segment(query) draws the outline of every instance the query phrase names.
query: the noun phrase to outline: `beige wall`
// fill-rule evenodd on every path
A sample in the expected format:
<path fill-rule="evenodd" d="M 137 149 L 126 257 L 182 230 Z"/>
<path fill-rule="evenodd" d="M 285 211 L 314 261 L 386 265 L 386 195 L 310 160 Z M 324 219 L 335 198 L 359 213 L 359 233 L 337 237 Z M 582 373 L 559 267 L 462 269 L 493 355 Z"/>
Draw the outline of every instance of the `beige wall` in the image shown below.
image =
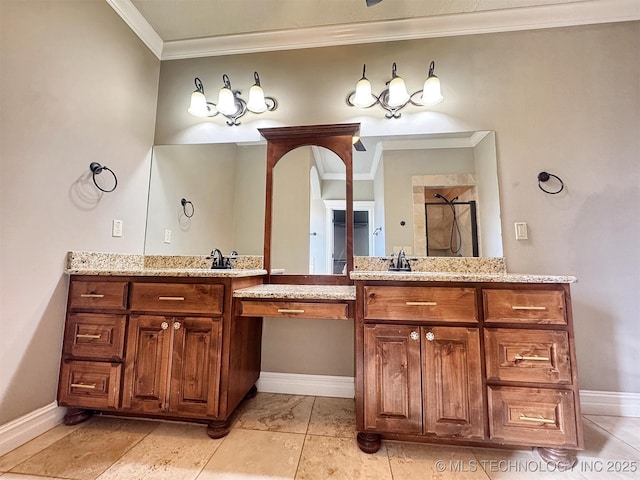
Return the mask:
<path fill-rule="evenodd" d="M 576 274 L 580 281 L 572 287 L 581 385 L 583 389 L 640 392 L 640 375 L 637 371 L 637 341 L 633 335 L 640 312 L 640 259 L 636 250 L 640 240 L 640 218 L 636 212 L 640 199 L 639 126 L 640 122 L 640 22 L 625 23 L 324 48 L 171 61 L 162 63 L 156 132 L 156 143 L 189 143 L 260 139 L 255 127 L 361 121 L 363 136 L 393 133 L 492 130 L 496 131 L 504 252 L 510 272 Z M 344 99 L 360 76 L 362 64 L 366 62 L 368 76 L 378 90 L 389 77 L 391 63 L 395 61 L 411 90 L 420 89 L 430 60 L 436 60 L 436 73 L 442 81 L 445 101 L 431 111 L 408 107 L 400 120 L 386 120 L 381 109 L 357 110 L 346 106 Z M 222 73 L 228 73 L 235 88 L 247 91 L 253 70 L 259 71 L 266 94 L 275 96 L 281 102 L 277 111 L 259 116 L 247 116 L 240 127 L 231 129 L 218 119 L 204 121 L 188 116 L 186 109 L 195 76 L 202 78 L 208 94 L 218 90 Z M 293 345 L 289 351 L 264 350 L 265 365 L 285 371 L 298 371 Z M 536 176 L 542 169 L 559 175 L 566 183 L 565 193 L 555 196 L 546 195 L 537 188 Z M 338 345 L 328 342 L 314 369 L 330 374 L 338 371 L 329 365 L 331 357 L 346 357 Z M 512 229 L 516 220 L 529 223 L 529 241 L 516 241 Z M 324 337 L 342 338 L 343 332 L 326 322 Z M 313 328 L 300 326 L 300 338 L 309 338 Z"/>
<path fill-rule="evenodd" d="M 151 149 L 153 142 L 159 62 L 104 1 L 23 1 L 1 0 L 0 5 L 0 103 L 0 263 L 0 425 L 55 401 L 68 280 L 63 273 L 66 251 L 73 250 L 142 253 Z M 98 196 L 88 176 L 91 161 L 107 165 L 117 173 L 119 184 L 113 193 Z M 111 219 L 123 219 L 123 238 L 111 238 Z"/>

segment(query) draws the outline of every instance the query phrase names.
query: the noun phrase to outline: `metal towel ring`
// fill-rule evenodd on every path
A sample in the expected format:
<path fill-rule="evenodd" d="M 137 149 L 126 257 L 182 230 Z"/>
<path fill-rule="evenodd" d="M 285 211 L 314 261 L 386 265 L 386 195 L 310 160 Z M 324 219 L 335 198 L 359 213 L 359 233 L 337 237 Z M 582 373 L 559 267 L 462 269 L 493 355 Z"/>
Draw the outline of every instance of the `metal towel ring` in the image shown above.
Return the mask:
<path fill-rule="evenodd" d="M 557 176 L 553 174 L 543 171 L 538 174 L 538 185 L 541 190 L 546 193 L 551 194 L 557 194 L 564 190 L 564 184 L 562 180 Z M 548 181 L 551 177 L 555 178 L 560 184 L 560 188 L 556 191 L 550 191 L 543 188 L 542 183 Z"/>
<path fill-rule="evenodd" d="M 190 218 L 194 215 L 195 211 L 195 208 L 192 202 L 187 200 L 184 198 L 181 199 L 181 204 L 183 208 L 184 215 L 188 218 Z M 189 215 L 187 212 L 187 205 L 190 205 L 191 209 L 191 213 Z"/>
<path fill-rule="evenodd" d="M 107 193 L 112 192 L 116 189 L 118 182 L 117 178 L 114 172 L 106 166 L 104 166 L 97 162 L 91 162 L 89 167 L 92 173 L 93 182 L 98 189 L 102 191 Z M 96 181 L 96 175 L 99 175 L 103 170 L 109 171 L 112 175 L 114 179 L 114 186 L 110 189 L 105 189 L 100 186 Z"/>

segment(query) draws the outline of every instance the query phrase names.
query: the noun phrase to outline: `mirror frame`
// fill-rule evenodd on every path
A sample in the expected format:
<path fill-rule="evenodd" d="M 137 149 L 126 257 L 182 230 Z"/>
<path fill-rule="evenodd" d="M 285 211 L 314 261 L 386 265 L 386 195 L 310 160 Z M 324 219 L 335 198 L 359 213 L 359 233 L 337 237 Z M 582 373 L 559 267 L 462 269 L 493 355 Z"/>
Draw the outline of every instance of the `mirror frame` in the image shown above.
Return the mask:
<path fill-rule="evenodd" d="M 264 267 L 267 271 L 266 283 L 295 284 L 321 284 L 350 285 L 349 272 L 354 270 L 353 247 L 353 138 L 361 128 L 359 123 L 337 124 L 302 126 L 267 128 L 257 129 L 267 142 L 266 188 L 265 211 L 264 252 Z M 271 275 L 272 202 L 273 198 L 273 170 L 278 161 L 287 153 L 301 146 L 318 146 L 326 148 L 333 152 L 344 162 L 346 169 L 346 275 L 291 275 L 285 274 Z"/>

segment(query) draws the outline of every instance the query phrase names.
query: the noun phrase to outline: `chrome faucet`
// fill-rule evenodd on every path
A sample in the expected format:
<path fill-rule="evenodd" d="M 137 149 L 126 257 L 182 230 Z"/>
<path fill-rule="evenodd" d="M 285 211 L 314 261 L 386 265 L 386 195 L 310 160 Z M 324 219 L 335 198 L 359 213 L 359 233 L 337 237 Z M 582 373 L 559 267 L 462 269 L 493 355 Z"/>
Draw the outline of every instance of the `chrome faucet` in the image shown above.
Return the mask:
<path fill-rule="evenodd" d="M 217 249 L 212 250 L 210 256 L 206 257 L 207 259 L 211 259 L 212 261 L 211 269 L 230 269 L 231 267 L 229 259 L 224 257 L 221 251 Z"/>
<path fill-rule="evenodd" d="M 411 267 L 409 261 L 406 257 L 404 250 L 401 248 L 395 260 L 395 265 L 392 257 L 389 268 L 390 271 L 411 271 Z"/>

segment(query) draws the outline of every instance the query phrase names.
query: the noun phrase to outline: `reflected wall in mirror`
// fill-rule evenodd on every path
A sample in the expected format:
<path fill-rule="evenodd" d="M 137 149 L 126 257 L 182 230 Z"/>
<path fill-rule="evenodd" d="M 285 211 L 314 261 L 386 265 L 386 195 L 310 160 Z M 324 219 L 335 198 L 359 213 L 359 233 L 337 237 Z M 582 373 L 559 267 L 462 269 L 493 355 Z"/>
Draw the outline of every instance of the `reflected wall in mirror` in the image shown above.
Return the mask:
<path fill-rule="evenodd" d="M 373 205 L 371 237 L 373 256 L 386 256 L 402 248 L 407 255 L 470 256 L 499 257 L 503 256 L 496 152 L 494 131 L 479 131 L 442 134 L 411 135 L 388 137 L 366 137 L 360 138 L 367 151 L 354 151 L 354 202 L 356 212 L 358 201 L 370 201 Z M 451 200 L 458 197 L 454 203 L 455 217 L 448 203 L 436 194 Z M 471 204 L 475 209 L 475 222 L 472 217 Z"/>
<path fill-rule="evenodd" d="M 218 248 L 226 255 L 235 250 L 241 255 L 262 255 L 263 247 L 266 157 L 266 145 L 205 144 L 201 145 L 166 145 L 154 146 L 152 157 L 145 241 L 145 255 L 208 255 L 213 248 Z M 180 200 L 185 197 L 194 204 L 194 215 L 190 218 L 186 217 Z"/>
<path fill-rule="evenodd" d="M 273 273 L 298 274 L 343 274 L 346 263 L 346 224 L 345 220 L 346 198 L 346 169 L 342 160 L 326 148 L 311 146 L 303 146 L 289 152 L 278 161 L 273 170 L 272 231 L 271 266 Z"/>

